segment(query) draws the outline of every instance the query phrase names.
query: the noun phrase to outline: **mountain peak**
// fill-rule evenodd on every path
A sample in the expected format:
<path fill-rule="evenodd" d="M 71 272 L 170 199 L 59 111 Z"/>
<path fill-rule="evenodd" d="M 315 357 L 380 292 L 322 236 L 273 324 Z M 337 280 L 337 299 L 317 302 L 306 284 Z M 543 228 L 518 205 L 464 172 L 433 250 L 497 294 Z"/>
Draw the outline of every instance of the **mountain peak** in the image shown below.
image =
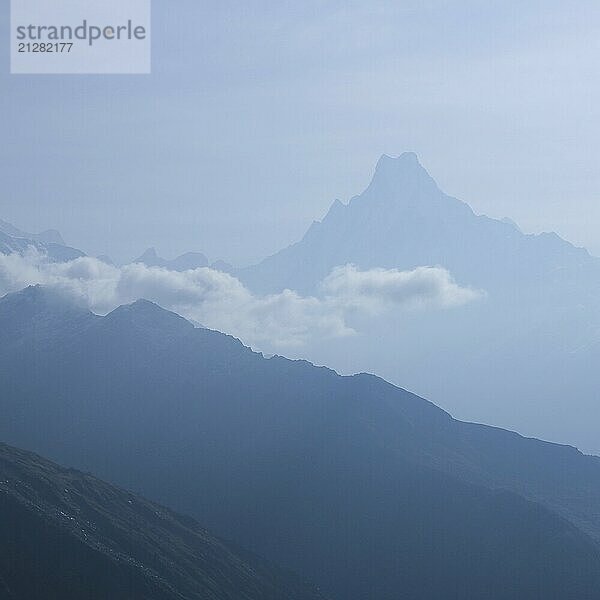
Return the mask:
<path fill-rule="evenodd" d="M 133 262 L 140 262 L 145 263 L 145 261 L 151 260 L 155 260 L 159 258 L 156 251 L 155 247 L 151 247 L 147 249 L 146 249 L 142 255 Z M 159 259 L 162 260 L 164 259 Z"/>
<path fill-rule="evenodd" d="M 180 271 L 193 270 L 202 267 L 207 267 L 209 264 L 208 258 L 201 252 L 187 252 L 171 261 L 167 261 L 167 267 L 176 271 Z"/>
<path fill-rule="evenodd" d="M 171 333 L 180 332 L 194 328 L 193 324 L 177 314 L 167 310 L 148 300 L 144 299 L 139 299 L 130 304 L 120 306 L 107 315 L 106 319 L 119 323 L 123 321 L 132 323 L 146 330 L 161 330 L 167 333 Z"/>
<path fill-rule="evenodd" d="M 44 287 L 38 284 L 36 285 L 31 285 L 19 291 L 7 294 L 0 300 L 7 304 L 32 307 L 38 309 L 45 308 L 61 309 L 61 311 L 70 310 L 78 308 L 76 302 L 70 297 L 56 289 Z"/>
<path fill-rule="evenodd" d="M 405 152 L 395 157 L 384 153 L 378 160 L 375 171 L 375 175 L 390 172 L 397 172 L 402 171 L 406 174 L 413 172 L 425 171 L 426 172 L 419 161 L 417 154 L 413 152 Z"/>
<path fill-rule="evenodd" d="M 402 163 L 415 166 L 420 166 L 420 162 L 416 153 L 411 151 L 407 151 L 402 153 L 396 157 L 386 154 L 382 154 L 378 161 L 378 165 L 384 163 L 388 162 L 392 162 L 398 164 Z"/>
<path fill-rule="evenodd" d="M 373 177 L 367 191 L 375 191 L 379 193 L 424 193 L 439 192 L 437 185 L 426 170 L 420 163 L 417 154 L 413 152 L 405 152 L 396 157 L 385 154 L 381 156 L 377 163 Z"/>

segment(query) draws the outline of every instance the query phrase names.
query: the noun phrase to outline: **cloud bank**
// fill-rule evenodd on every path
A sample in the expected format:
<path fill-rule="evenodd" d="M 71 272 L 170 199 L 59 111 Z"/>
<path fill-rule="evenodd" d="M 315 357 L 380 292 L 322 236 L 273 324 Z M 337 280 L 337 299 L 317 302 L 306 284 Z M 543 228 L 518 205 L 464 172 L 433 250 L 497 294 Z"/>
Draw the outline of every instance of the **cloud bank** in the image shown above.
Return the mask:
<path fill-rule="evenodd" d="M 32 247 L 24 254 L 0 255 L 0 295 L 21 289 L 29 285 L 39 284 L 60 290 L 99 314 L 105 314 L 120 305 L 144 298 L 211 328 L 231 334 L 258 349 L 271 349 L 299 346 L 316 339 L 348 336 L 356 333 L 346 322 L 351 313 L 361 313 L 375 318 L 395 310 L 442 309 L 467 303 L 479 298 L 481 292 L 459 286 L 445 269 L 434 267 L 420 267 L 411 271 L 376 269 L 362 271 L 353 265 L 338 267 L 322 282 L 319 297 L 304 297 L 291 290 L 267 296 L 255 296 L 234 276 L 208 268 L 202 268 L 181 272 L 136 263 L 118 267 L 106 264 L 96 258 L 84 257 L 65 263 L 53 263 Z"/>
<path fill-rule="evenodd" d="M 461 305 L 472 301 L 481 296 L 481 292 L 470 288 L 461 287 L 454 282 L 447 270 L 437 267 L 419 267 L 410 271 L 377 268 L 364 271 L 359 270 L 355 265 L 349 264 L 334 268 L 321 285 L 321 289 L 327 297 L 334 298 L 339 306 L 349 309 L 353 309 L 376 315 L 393 309 L 444 308 Z"/>

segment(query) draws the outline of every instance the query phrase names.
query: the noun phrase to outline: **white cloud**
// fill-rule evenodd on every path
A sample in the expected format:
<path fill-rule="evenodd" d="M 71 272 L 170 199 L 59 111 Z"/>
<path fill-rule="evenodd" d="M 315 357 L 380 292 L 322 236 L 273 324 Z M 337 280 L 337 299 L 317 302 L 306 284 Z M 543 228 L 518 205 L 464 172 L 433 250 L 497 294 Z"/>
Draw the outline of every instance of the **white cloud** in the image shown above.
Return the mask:
<path fill-rule="evenodd" d="M 256 348 L 271 349 L 301 345 L 311 340 L 352 335 L 355 331 L 347 325 L 346 318 L 350 312 L 358 311 L 374 317 L 391 310 L 414 308 L 438 309 L 466 303 L 478 298 L 479 292 L 458 286 L 444 269 L 423 267 L 407 272 L 379 269 L 361 271 L 352 265 L 337 268 L 322 282 L 320 297 L 304 297 L 291 290 L 267 296 L 255 296 L 234 276 L 207 268 L 178 272 L 137 264 L 115 267 L 90 257 L 79 258 L 67 263 L 52 263 L 32 248 L 25 254 L 0 255 L 0 294 L 16 291 L 28 285 L 39 284 L 59 289 L 85 304 L 94 312 L 104 314 L 120 305 L 144 298 L 214 329 L 235 335 Z"/>
<path fill-rule="evenodd" d="M 468 288 L 462 287 L 455 283 L 447 270 L 439 267 L 419 267 L 410 271 L 377 268 L 364 271 L 359 270 L 354 264 L 337 267 L 322 281 L 321 288 L 326 297 L 333 298 L 340 307 L 362 311 L 371 314 L 380 314 L 386 310 L 425 308 L 446 308 L 467 303 L 481 296 L 482 292 Z"/>

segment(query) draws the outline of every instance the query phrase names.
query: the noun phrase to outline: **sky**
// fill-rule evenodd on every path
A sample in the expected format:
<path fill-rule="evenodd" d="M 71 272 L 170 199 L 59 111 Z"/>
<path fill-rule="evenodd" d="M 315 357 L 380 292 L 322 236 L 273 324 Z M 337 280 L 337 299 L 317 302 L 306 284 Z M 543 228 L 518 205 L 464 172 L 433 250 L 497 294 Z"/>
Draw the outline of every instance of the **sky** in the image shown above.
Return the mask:
<path fill-rule="evenodd" d="M 107 254 L 124 263 L 153 245 L 166 259 L 193 250 L 240 265 L 249 264 L 297 240 L 313 220 L 321 218 L 335 198 L 346 201 L 366 187 L 379 155 L 414 151 L 444 191 L 469 203 L 477 212 L 514 219 L 525 231 L 553 230 L 600 256 L 600 76 L 600 3 L 589 1 L 412 1 L 328 2 L 153 0 L 153 74 L 129 76 L 9 76 L 8 1 L 0 9 L 0 217 L 27 231 L 58 228 L 69 243 L 91 254 Z"/>

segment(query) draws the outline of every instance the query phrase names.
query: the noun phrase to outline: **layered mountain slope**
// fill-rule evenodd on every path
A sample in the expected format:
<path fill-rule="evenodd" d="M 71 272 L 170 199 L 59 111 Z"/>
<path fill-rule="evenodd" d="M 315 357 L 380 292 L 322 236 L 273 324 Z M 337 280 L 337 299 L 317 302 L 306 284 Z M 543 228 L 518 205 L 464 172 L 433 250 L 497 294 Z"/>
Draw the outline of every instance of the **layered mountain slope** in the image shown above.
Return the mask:
<path fill-rule="evenodd" d="M 317 341 L 303 350 L 304 356 L 347 373 L 368 369 L 430 398 L 462 418 L 501 425 L 531 435 L 576 444 L 588 451 L 600 451 L 597 435 L 600 419 L 594 400 L 600 381 L 596 365 L 600 356 L 600 260 L 551 233 L 527 236 L 508 220 L 497 220 L 475 214 L 468 205 L 443 193 L 411 152 L 396 158 L 382 156 L 368 189 L 345 205 L 336 201 L 322 222 L 314 223 L 301 241 L 256 265 L 239 271 L 238 275 L 252 290 L 271 293 L 288 287 L 306 294 L 319 293 L 319 282 L 336 266 L 352 263 L 361 269 L 381 268 L 407 270 L 426 265 L 445 267 L 459 284 L 484 291 L 486 295 L 466 306 L 438 313 L 394 311 L 380 318 L 358 323 L 359 335 L 353 339 Z"/>
<path fill-rule="evenodd" d="M 599 598 L 600 570 L 597 541 L 600 537 L 600 461 L 569 448 L 526 439 L 506 431 L 458 422 L 430 403 L 371 375 L 340 377 L 335 372 L 300 361 L 261 357 L 231 337 L 195 327 L 180 317 L 142 300 L 100 318 L 66 304 L 41 288 L 31 288 L 0 300 L 0 406 L 3 415 L 0 434 L 6 441 L 28 447 L 69 465 L 86 469 L 196 517 L 215 532 L 296 571 L 338 600 L 459 598 L 530 599 Z"/>
<path fill-rule="evenodd" d="M 0 598 L 15 600 L 121 599 L 170 600 L 196 599 L 209 600 L 318 600 L 323 596 L 269 564 L 229 546 L 203 529 L 194 521 L 99 480 L 91 475 L 62 468 L 36 455 L 0 444 Z"/>

